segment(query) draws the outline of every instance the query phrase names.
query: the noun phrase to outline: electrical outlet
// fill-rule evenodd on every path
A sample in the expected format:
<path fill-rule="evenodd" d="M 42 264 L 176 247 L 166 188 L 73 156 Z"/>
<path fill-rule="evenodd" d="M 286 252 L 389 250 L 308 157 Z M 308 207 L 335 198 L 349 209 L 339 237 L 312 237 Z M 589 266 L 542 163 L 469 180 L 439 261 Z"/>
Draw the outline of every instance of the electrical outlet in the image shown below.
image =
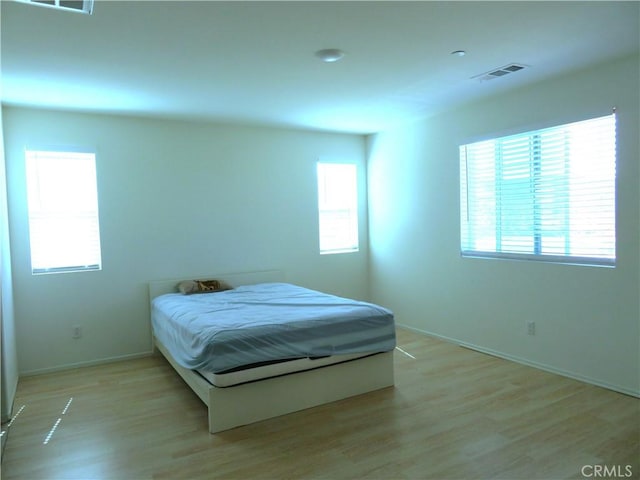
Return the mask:
<path fill-rule="evenodd" d="M 73 328 L 72 338 L 77 339 L 81 338 L 82 336 L 82 330 L 81 326 L 77 325 L 76 324 Z"/>
<path fill-rule="evenodd" d="M 527 323 L 527 331 L 528 335 L 535 335 L 536 326 L 534 321 L 530 321 L 528 322 Z"/>

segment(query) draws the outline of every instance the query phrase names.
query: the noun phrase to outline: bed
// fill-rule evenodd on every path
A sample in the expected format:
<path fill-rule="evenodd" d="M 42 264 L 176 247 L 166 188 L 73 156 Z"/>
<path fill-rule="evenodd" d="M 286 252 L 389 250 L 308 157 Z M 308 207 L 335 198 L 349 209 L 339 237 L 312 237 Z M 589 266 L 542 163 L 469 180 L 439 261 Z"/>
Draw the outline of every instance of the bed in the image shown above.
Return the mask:
<path fill-rule="evenodd" d="M 227 291 L 189 295 L 177 293 L 178 279 L 149 283 L 152 329 L 155 346 L 208 408 L 209 432 L 214 433 L 394 385 L 393 350 L 395 346 L 395 327 L 392 313 L 380 306 L 329 295 L 286 283 L 280 270 L 237 274 L 207 276 L 222 279 L 234 289 Z M 370 309 L 367 317 L 357 319 L 362 308 Z"/>

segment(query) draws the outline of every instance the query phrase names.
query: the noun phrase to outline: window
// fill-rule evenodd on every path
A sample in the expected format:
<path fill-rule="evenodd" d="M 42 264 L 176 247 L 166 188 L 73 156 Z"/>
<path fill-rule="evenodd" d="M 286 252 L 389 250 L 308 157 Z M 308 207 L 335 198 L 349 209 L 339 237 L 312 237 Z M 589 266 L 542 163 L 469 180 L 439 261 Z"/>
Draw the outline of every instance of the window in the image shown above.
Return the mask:
<path fill-rule="evenodd" d="M 612 115 L 526 133 L 460 146 L 461 186 L 461 249 L 463 256 L 512 258 L 595 265 L 614 265 L 616 256 L 615 209 L 616 140 L 616 116 Z"/>
<path fill-rule="evenodd" d="M 39 151 L 27 150 L 26 155 L 26 171 L 32 274 L 93 270 L 101 270 L 101 261 L 95 157 L 93 153 L 47 151 Z"/>
<path fill-rule="evenodd" d="M 357 169 L 355 164 L 324 163 L 319 161 L 317 168 L 319 217 L 319 241 L 321 254 L 349 252 L 358 251 L 357 183 Z"/>

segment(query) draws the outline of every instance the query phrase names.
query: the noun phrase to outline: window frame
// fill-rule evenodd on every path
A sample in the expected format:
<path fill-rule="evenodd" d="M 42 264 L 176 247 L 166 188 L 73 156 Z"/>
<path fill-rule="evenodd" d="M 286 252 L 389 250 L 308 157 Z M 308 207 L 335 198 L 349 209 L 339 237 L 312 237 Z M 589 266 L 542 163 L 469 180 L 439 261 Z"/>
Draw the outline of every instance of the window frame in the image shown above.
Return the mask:
<path fill-rule="evenodd" d="M 29 256 L 32 275 L 45 275 L 59 273 L 72 273 L 92 271 L 99 271 L 103 269 L 101 239 L 99 201 L 97 174 L 97 154 L 95 149 L 51 146 L 32 146 L 25 148 L 25 178 Z M 56 161 L 55 156 L 68 161 L 72 159 L 91 162 L 86 180 L 90 182 L 89 189 L 90 200 L 93 204 L 81 213 L 81 209 L 49 208 L 37 205 L 34 209 L 34 205 L 44 201 L 40 195 L 48 195 L 40 187 L 41 178 L 37 179 L 38 185 L 33 185 L 32 180 L 36 180 L 31 174 L 40 175 L 42 166 L 38 165 L 29 166 L 31 163 Z M 84 244 L 85 249 L 94 249 L 93 254 L 78 255 L 78 258 L 84 256 L 85 260 L 92 258 L 92 262 L 50 262 L 45 265 L 39 259 L 52 253 L 43 253 L 41 246 L 34 247 L 38 242 L 35 232 L 37 223 L 48 222 L 73 222 L 83 224 L 83 228 L 91 233 L 87 236 L 89 243 Z M 39 252 L 34 255 L 34 249 Z"/>
<path fill-rule="evenodd" d="M 319 160 L 316 164 L 316 176 L 318 219 L 318 229 L 319 253 L 322 255 L 327 255 L 349 253 L 354 253 L 360 251 L 358 184 L 358 179 L 359 169 L 357 164 L 353 162 Z M 348 174 L 353 176 L 353 190 L 349 200 L 345 201 L 340 208 L 326 208 L 326 204 L 323 206 L 323 185 L 321 184 L 323 175 L 322 171 L 324 167 L 330 168 L 333 166 L 347 167 L 352 171 Z M 326 239 L 328 235 L 323 235 L 323 225 L 327 226 L 322 219 L 333 214 L 340 214 L 348 216 L 343 222 L 347 223 L 349 230 L 341 233 L 347 240 L 342 245 L 331 248 L 323 247 L 327 241 Z"/>
<path fill-rule="evenodd" d="M 466 143 L 459 145 L 460 163 L 460 253 L 463 258 L 477 258 L 519 260 L 603 267 L 615 267 L 617 258 L 617 118 L 615 110 L 611 114 L 594 116 L 581 120 L 500 136 L 493 136 L 484 140 Z M 606 237 L 608 242 L 607 250 L 599 256 L 595 253 L 598 248 L 592 246 L 592 251 L 582 255 L 570 254 L 569 247 L 575 250 L 585 247 L 578 242 L 571 242 L 570 236 L 589 231 L 572 227 L 569 218 L 573 210 L 584 212 L 584 206 L 571 199 L 571 189 L 578 185 L 581 189 L 585 185 L 593 190 L 599 187 L 595 181 L 584 181 L 574 184 L 569 170 L 572 153 L 569 149 L 558 155 L 563 171 L 554 175 L 563 176 L 562 180 L 543 180 L 543 169 L 548 168 L 551 163 L 549 156 L 542 153 L 540 138 L 546 134 L 554 135 L 561 131 L 563 136 L 576 126 L 588 128 L 603 121 L 602 131 L 613 136 L 606 137 L 602 144 L 607 155 L 606 161 L 597 164 L 600 169 L 604 163 L 608 175 L 605 179 L 608 197 L 603 203 L 603 216 L 610 224 Z M 504 167 L 501 148 L 508 141 L 516 141 L 525 138 L 530 140 L 529 162 L 530 190 L 532 212 L 527 218 L 531 219 L 532 252 L 510 251 L 502 248 L 501 239 L 503 218 L 500 209 L 510 205 L 498 198 L 508 187 L 500 169 Z M 490 151 L 493 143 L 493 157 L 486 154 L 485 158 L 493 162 L 495 177 L 492 184 L 496 212 L 493 227 L 489 221 L 485 232 L 495 232 L 495 247 L 477 248 L 478 239 L 473 239 L 473 235 L 478 232 L 478 224 L 473 222 L 471 210 L 479 207 L 469 205 L 474 200 L 478 200 L 476 193 L 470 193 L 473 174 L 469 172 L 468 148 L 483 145 Z M 551 197 L 565 195 L 564 203 L 555 199 L 544 208 L 558 210 L 552 218 L 556 220 L 564 216 L 562 231 L 565 237 L 564 254 L 543 252 L 542 241 L 544 234 L 548 238 L 556 229 L 543 227 L 542 223 L 549 218 L 542 213 L 543 197 L 542 191 Z M 572 140 L 566 140 L 565 149 L 575 148 L 581 144 Z M 491 200 L 486 200 L 479 208 L 490 205 Z M 519 189 L 520 198 L 524 198 L 523 189 Z M 550 193 L 540 185 L 553 189 Z M 488 181 L 484 186 L 491 185 L 493 181 Z M 486 234 L 480 238 L 489 238 Z"/>

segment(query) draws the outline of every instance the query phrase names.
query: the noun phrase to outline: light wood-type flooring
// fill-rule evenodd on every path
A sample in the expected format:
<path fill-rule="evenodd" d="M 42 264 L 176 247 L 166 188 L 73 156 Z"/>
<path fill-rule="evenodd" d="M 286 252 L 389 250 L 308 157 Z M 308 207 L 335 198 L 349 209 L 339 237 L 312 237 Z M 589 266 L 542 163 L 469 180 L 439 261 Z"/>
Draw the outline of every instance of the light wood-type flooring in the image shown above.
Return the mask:
<path fill-rule="evenodd" d="M 634 398 L 452 345 L 420 334 L 400 329 L 398 335 L 396 359 L 396 387 L 387 389 L 213 435 L 207 432 L 206 408 L 159 355 L 20 379 L 11 431 L 2 461 L 2 480 L 71 479 L 307 479 L 552 479 L 611 478 L 640 478 L 640 399 Z"/>

